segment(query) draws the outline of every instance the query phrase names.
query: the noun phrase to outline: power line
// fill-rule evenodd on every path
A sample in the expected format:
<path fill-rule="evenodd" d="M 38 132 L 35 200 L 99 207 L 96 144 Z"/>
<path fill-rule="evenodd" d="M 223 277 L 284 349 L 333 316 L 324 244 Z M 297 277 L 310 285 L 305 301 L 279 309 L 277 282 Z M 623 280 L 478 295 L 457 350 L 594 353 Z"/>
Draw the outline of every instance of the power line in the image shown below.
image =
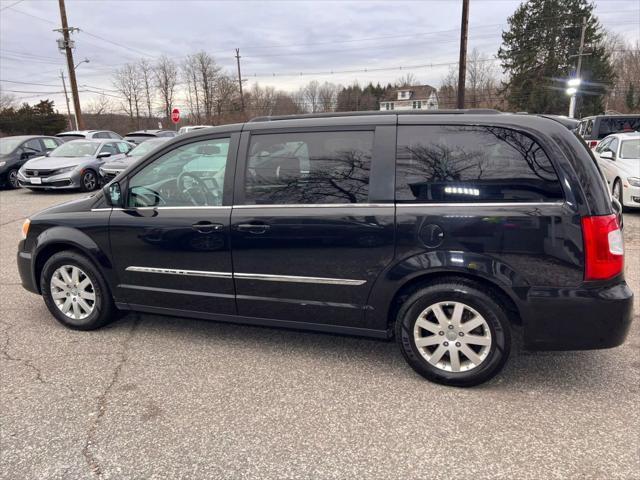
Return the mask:
<path fill-rule="evenodd" d="M 7 6 L 0 8 L 0 11 L 4 11 L 5 10 L 13 7 L 17 5 L 23 1 L 25 0 L 18 0 L 13 3 Z"/>
<path fill-rule="evenodd" d="M 0 79 L 0 82 L 12 83 L 17 84 L 29 85 L 42 86 L 53 87 L 57 87 L 58 85 L 30 82 L 18 81 L 12 80 Z"/>

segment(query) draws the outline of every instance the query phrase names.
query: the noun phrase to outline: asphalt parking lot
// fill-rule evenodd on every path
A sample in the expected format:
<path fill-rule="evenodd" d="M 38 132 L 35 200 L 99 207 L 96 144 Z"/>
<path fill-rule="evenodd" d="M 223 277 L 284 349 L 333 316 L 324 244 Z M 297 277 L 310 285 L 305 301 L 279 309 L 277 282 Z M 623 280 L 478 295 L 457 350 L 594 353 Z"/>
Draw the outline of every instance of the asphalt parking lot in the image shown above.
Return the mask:
<path fill-rule="evenodd" d="M 31 213 L 82 194 L 36 193 L 21 191 L 0 191 L 0 410 L 1 414 L 0 477 L 7 479 L 164 478 L 285 479 L 493 478 L 516 479 L 640 479 L 640 323 L 635 303 L 635 322 L 626 343 L 618 349 L 587 352 L 514 352 L 505 370 L 490 383 L 469 390 L 432 385 L 413 372 L 406 364 L 394 343 L 348 337 L 213 323 L 187 319 L 131 314 L 99 331 L 85 333 L 66 330 L 52 319 L 40 298 L 21 288 L 14 259 L 22 220 Z M 625 215 L 627 278 L 637 296 L 640 292 L 640 213 Z"/>

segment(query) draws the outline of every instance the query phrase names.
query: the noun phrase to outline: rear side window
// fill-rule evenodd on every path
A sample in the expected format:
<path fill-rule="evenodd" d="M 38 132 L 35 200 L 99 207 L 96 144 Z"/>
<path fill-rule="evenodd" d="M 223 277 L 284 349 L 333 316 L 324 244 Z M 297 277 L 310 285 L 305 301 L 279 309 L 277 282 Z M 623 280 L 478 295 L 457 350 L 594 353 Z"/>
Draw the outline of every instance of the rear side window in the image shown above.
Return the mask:
<path fill-rule="evenodd" d="M 556 173 L 550 161 L 540 146 L 529 137 L 509 129 L 490 126 L 400 126 L 398 132 L 396 175 L 396 201 L 402 203 L 542 202 L 562 199 L 562 189 Z"/>
<path fill-rule="evenodd" d="M 249 150 L 245 180 L 245 200 L 247 204 L 310 204 L 363 203 L 368 202 L 369 182 L 374 134 L 370 131 L 344 131 L 338 132 L 289 133 L 277 134 L 252 135 Z"/>
<path fill-rule="evenodd" d="M 640 116 L 624 117 L 625 116 L 616 117 L 604 117 L 600 118 L 597 138 L 601 139 L 613 133 L 618 133 L 640 131 Z"/>

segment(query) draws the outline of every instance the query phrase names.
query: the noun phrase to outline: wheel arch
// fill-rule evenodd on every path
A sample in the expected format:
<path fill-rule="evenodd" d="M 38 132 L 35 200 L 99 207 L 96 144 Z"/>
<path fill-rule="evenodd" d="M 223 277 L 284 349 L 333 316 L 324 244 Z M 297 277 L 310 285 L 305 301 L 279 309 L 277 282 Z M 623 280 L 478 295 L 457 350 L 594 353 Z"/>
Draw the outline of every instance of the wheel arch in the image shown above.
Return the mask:
<path fill-rule="evenodd" d="M 518 305 L 517 301 L 508 289 L 496 282 L 484 276 L 478 275 L 471 272 L 460 270 L 444 270 L 440 271 L 422 272 L 407 279 L 396 291 L 389 305 L 387 313 L 387 330 L 393 332 L 393 326 L 396 320 L 397 314 L 405 300 L 416 291 L 422 288 L 433 284 L 437 282 L 452 281 L 479 285 L 490 291 L 504 307 L 509 320 L 512 324 L 523 325 L 521 310 Z"/>
<path fill-rule="evenodd" d="M 32 272 L 34 284 L 40 293 L 40 276 L 43 268 L 47 260 L 53 255 L 62 251 L 68 250 L 73 251 L 84 256 L 93 263 L 97 270 L 103 272 L 103 275 L 108 284 L 111 284 L 109 276 L 105 274 L 105 269 L 111 270 L 112 266 L 111 262 L 109 258 L 96 243 L 93 239 L 79 230 L 69 227 L 54 227 L 44 231 L 37 237 L 35 247 L 33 251 Z"/>

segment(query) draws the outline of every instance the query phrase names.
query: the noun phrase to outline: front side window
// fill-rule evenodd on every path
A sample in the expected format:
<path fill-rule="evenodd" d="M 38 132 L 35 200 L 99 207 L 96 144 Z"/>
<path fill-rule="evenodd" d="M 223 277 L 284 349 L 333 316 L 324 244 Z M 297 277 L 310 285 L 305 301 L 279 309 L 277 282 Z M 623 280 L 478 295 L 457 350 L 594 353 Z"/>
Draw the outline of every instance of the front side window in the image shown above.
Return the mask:
<path fill-rule="evenodd" d="M 109 144 L 104 144 L 99 153 L 108 153 L 112 155 L 115 155 L 119 153 L 117 148 L 116 148 L 115 144 L 111 143 L 107 143 Z"/>
<path fill-rule="evenodd" d="M 611 151 L 614 155 L 618 153 L 617 152 L 619 142 L 617 138 L 613 138 L 611 142 L 607 145 L 608 146 L 602 150 L 605 151 Z"/>
<path fill-rule="evenodd" d="M 54 140 L 50 138 L 43 138 L 42 141 L 44 145 L 47 150 L 55 149 L 58 145 L 58 143 Z"/>
<path fill-rule="evenodd" d="M 218 206 L 222 204 L 224 181 L 230 138 L 222 138 L 199 141 L 179 146 L 157 158 L 132 177 L 129 181 L 127 205 L 131 207 L 170 206 Z"/>
<path fill-rule="evenodd" d="M 640 139 L 637 140 L 627 140 L 623 141 L 621 146 L 620 153 L 620 159 L 640 159 Z"/>
<path fill-rule="evenodd" d="M 40 142 L 36 139 L 33 139 L 28 141 L 22 146 L 25 148 L 29 151 L 36 152 L 40 152 L 42 149 Z"/>
<path fill-rule="evenodd" d="M 541 147 L 529 137 L 509 129 L 490 126 L 401 126 L 398 130 L 396 177 L 396 201 L 407 203 L 522 202 L 556 201 L 562 198 L 562 189 L 555 170 Z"/>
<path fill-rule="evenodd" d="M 344 131 L 338 132 L 290 133 L 278 134 L 252 135 L 249 150 L 246 174 L 245 200 L 247 204 L 313 204 L 364 203 L 368 202 L 369 180 L 373 143 L 373 131 Z"/>

